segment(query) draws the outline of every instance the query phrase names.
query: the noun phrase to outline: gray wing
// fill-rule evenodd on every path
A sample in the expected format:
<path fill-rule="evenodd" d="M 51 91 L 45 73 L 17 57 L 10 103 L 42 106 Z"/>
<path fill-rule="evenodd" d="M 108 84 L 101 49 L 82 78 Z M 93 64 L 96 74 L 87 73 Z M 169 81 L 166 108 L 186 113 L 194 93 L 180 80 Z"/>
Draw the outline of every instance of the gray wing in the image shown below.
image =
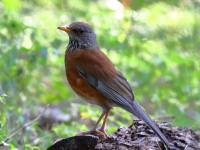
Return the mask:
<path fill-rule="evenodd" d="M 77 69 L 79 73 L 87 82 L 90 85 L 97 90 L 109 100 L 110 102 L 111 103 L 123 108 L 124 109 L 132 113 L 139 118 L 141 118 L 140 117 L 137 112 L 133 109 L 133 106 L 134 96 L 129 84 L 128 83 L 121 73 L 119 72 L 114 79 L 104 81 L 103 79 L 99 79 L 92 76 L 84 72 L 81 68 L 77 67 Z"/>

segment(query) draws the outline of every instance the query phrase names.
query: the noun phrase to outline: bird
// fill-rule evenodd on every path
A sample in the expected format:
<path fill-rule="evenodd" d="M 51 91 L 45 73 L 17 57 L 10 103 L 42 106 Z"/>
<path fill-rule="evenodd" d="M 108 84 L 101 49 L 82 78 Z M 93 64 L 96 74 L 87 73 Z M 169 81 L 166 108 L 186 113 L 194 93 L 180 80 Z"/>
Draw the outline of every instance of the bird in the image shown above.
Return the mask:
<path fill-rule="evenodd" d="M 105 129 L 106 122 L 108 117 L 109 113 L 113 107 L 120 107 L 125 110 L 134 115 L 138 118 L 142 120 L 149 126 L 165 145 L 168 149 L 172 149 L 170 144 L 168 140 L 165 136 L 147 114 L 143 108 L 136 100 L 133 92 L 130 85 L 127 80 L 123 75 L 105 54 L 102 52 L 96 39 L 96 35 L 94 31 L 90 25 L 84 22 L 73 22 L 69 25 L 66 25 L 57 27 L 57 29 L 64 31 L 68 34 L 69 40 L 65 54 L 65 69 L 68 82 L 72 89 L 81 97 L 89 103 L 100 106 L 102 109 L 102 113 L 92 129 L 83 133 L 89 133 L 102 132 L 107 136 Z M 97 130 L 98 125 L 103 118 L 102 126 Z"/>

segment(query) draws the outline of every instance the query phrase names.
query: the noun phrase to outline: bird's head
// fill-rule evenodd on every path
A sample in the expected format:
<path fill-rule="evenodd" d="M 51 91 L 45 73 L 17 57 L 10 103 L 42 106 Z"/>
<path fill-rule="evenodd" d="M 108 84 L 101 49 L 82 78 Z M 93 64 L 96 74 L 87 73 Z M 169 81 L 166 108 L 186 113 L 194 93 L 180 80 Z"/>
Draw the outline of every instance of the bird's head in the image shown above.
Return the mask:
<path fill-rule="evenodd" d="M 68 33 L 69 37 L 69 43 L 67 49 L 68 47 L 68 50 L 72 51 L 76 49 L 94 49 L 98 48 L 98 45 L 96 40 L 96 36 L 92 28 L 87 23 L 81 22 L 74 22 L 67 26 L 61 26 L 57 28 L 61 30 L 62 30 Z"/>

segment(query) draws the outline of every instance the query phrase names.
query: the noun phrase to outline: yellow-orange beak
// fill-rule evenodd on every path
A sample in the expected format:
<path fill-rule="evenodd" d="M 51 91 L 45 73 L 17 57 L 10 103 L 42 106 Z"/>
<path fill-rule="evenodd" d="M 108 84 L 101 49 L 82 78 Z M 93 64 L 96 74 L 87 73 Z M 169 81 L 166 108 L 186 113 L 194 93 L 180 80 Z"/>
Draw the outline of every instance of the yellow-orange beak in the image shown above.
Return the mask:
<path fill-rule="evenodd" d="M 57 29 L 62 30 L 68 33 L 72 32 L 71 31 L 68 26 L 59 26 L 61 27 L 57 27 Z"/>

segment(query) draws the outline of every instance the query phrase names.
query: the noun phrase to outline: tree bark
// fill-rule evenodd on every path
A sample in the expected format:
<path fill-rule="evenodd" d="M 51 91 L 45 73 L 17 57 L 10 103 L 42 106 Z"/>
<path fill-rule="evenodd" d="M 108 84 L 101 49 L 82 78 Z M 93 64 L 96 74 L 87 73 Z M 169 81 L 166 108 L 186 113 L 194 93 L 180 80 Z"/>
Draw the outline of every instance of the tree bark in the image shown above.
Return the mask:
<path fill-rule="evenodd" d="M 55 143 L 55 144 L 51 146 L 46 150 L 165 150 L 165 146 L 163 144 L 160 140 L 153 132 L 143 121 L 139 120 L 134 120 L 134 122 L 130 127 L 126 128 L 122 127 L 112 134 L 105 140 L 104 140 L 100 137 L 92 135 L 76 136 L 67 138 Z M 200 134 L 197 130 L 196 132 L 191 129 L 187 128 L 183 128 L 172 126 L 170 123 L 166 122 L 156 122 L 156 123 L 160 129 L 162 131 L 169 141 L 171 143 L 178 149 L 176 150 L 200 150 Z"/>

